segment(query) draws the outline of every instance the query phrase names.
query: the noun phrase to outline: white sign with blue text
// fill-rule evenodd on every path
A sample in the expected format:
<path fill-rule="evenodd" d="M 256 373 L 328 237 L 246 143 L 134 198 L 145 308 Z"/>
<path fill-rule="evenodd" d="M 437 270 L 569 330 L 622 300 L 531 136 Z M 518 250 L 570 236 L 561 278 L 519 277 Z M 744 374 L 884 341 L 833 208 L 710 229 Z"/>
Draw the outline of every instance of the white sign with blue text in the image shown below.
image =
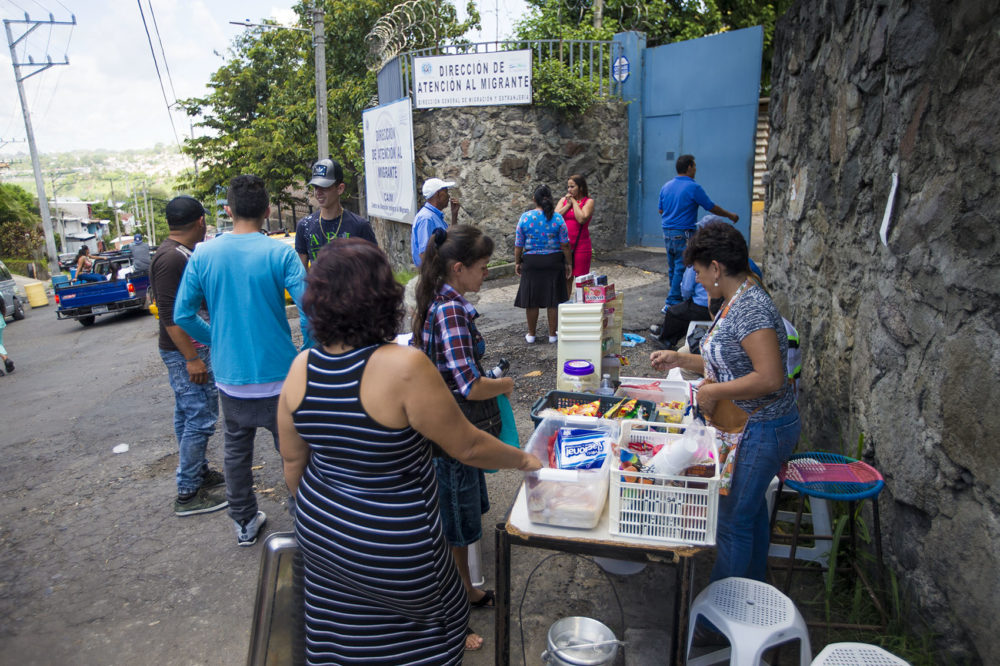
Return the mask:
<path fill-rule="evenodd" d="M 532 104 L 532 54 L 530 50 L 419 57 L 414 58 L 413 77 L 415 108 Z"/>
<path fill-rule="evenodd" d="M 367 210 L 369 215 L 412 224 L 416 199 L 414 183 L 414 158 L 411 105 L 408 97 L 398 101 L 363 111 L 363 129 Z"/>

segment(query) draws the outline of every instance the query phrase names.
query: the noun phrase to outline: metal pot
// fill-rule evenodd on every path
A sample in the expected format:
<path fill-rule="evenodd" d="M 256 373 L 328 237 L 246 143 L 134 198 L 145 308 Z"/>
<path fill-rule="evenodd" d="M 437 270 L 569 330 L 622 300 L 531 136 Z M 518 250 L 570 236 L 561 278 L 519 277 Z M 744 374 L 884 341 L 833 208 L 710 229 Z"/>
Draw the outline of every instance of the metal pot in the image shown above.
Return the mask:
<path fill-rule="evenodd" d="M 542 653 L 542 663 L 558 666 L 609 666 L 614 663 L 620 642 L 616 638 L 612 630 L 599 621 L 585 617 L 574 616 L 560 619 L 550 626 L 547 637 L 547 650 Z"/>

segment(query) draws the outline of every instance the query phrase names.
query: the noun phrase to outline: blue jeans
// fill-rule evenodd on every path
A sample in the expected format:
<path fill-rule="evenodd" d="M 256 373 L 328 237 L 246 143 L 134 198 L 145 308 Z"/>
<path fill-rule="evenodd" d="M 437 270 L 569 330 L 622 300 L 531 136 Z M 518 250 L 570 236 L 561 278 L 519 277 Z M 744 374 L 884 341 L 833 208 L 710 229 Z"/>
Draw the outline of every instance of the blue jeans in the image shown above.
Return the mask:
<path fill-rule="evenodd" d="M 433 459 L 438 483 L 440 512 L 443 532 L 450 546 L 467 546 L 479 540 L 482 535 L 481 516 L 489 511 L 489 502 L 486 485 L 485 475 L 482 469 L 470 467 L 448 456 L 438 456 Z"/>
<path fill-rule="evenodd" d="M 258 508 L 253 489 L 253 473 L 252 468 L 255 436 L 258 428 L 263 427 L 272 434 L 276 451 L 279 446 L 277 423 L 277 412 L 278 396 L 250 399 L 235 398 L 220 391 L 220 399 L 224 416 L 224 468 L 227 498 L 229 502 L 228 513 L 233 520 L 238 522 L 252 519 L 256 516 Z"/>
<path fill-rule="evenodd" d="M 793 408 L 788 414 L 769 421 L 748 423 L 739 446 L 729 494 L 720 497 L 717 536 L 717 559 L 711 574 L 711 582 L 734 576 L 764 581 L 769 547 L 769 518 L 765 496 L 768 485 L 795 448 L 799 438 L 801 427 L 797 408 Z"/>
<path fill-rule="evenodd" d="M 664 230 L 664 243 L 666 248 L 668 277 L 670 287 L 668 295 L 664 302 L 667 309 L 672 305 L 682 302 L 681 291 L 681 283 L 685 269 L 683 257 L 687 242 L 692 232 L 688 232 L 673 230 Z"/>
<path fill-rule="evenodd" d="M 214 432 L 218 417 L 218 394 L 211 371 L 210 353 L 206 346 L 198 350 L 199 357 L 204 361 L 209 370 L 208 381 L 204 384 L 194 384 L 190 380 L 183 354 L 178 351 L 159 351 L 168 370 L 169 382 L 175 396 L 174 427 L 179 447 L 179 461 L 176 473 L 178 494 L 185 495 L 195 492 L 201 486 L 203 475 L 208 466 L 205 454 L 208 440 Z"/>

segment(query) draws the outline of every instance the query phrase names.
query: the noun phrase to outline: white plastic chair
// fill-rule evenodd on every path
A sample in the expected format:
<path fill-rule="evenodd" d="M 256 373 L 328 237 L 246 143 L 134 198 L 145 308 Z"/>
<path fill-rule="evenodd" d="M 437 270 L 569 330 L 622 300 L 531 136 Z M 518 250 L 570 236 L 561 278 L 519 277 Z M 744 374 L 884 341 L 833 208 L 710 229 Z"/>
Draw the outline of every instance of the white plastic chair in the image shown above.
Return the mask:
<path fill-rule="evenodd" d="M 802 512 L 802 523 L 812 525 L 812 534 L 832 537 L 832 527 L 829 510 L 829 504 L 827 500 L 815 497 L 809 497 L 810 512 Z M 818 562 L 826 570 L 832 546 L 832 539 L 814 540 L 812 546 L 797 545 L 796 560 Z M 768 556 L 787 560 L 790 553 L 790 544 L 772 543 L 769 548 Z M 766 493 L 768 516 L 772 513 L 779 481 L 776 475 L 770 483 Z M 777 520 L 790 523 L 795 521 L 796 511 L 778 510 Z M 793 490 L 784 486 L 783 493 L 798 494 Z M 800 541 L 809 541 L 808 535 L 800 534 Z"/>
<path fill-rule="evenodd" d="M 810 666 L 811 650 L 806 623 L 790 598 L 766 583 L 744 578 L 727 578 L 710 584 L 696 598 L 691 608 L 688 632 L 687 651 L 687 666 L 716 663 L 728 657 L 732 666 L 759 666 L 765 650 L 796 639 L 800 641 L 799 649 L 801 666 Z M 710 622 L 729 639 L 731 647 L 694 658 L 690 656 L 695 629 L 699 616 Z"/>
<path fill-rule="evenodd" d="M 812 662 L 812 666 L 910 666 L 909 663 L 899 658 L 880 647 L 866 644 L 845 642 L 827 645 Z"/>

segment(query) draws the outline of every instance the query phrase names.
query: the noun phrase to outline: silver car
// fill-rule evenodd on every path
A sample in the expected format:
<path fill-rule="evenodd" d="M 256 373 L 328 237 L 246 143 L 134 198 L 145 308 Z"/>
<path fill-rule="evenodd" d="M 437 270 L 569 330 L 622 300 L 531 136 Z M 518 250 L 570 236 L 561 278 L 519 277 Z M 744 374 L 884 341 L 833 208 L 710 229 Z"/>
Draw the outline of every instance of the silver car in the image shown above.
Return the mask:
<path fill-rule="evenodd" d="M 5 317 L 9 316 L 16 320 L 21 320 L 25 318 L 24 306 L 16 292 L 16 284 L 10 272 L 1 260 L 0 262 L 0 314 Z"/>

